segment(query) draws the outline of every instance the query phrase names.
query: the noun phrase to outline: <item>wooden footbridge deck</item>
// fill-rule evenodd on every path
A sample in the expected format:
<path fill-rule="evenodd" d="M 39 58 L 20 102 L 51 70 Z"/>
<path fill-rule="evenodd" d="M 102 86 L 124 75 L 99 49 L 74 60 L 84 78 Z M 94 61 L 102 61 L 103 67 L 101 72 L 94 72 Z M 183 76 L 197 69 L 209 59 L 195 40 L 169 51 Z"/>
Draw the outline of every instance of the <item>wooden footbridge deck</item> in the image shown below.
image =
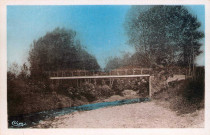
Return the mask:
<path fill-rule="evenodd" d="M 135 68 L 131 69 L 117 69 L 107 72 L 99 71 L 95 71 L 79 70 L 64 70 L 53 72 L 54 71 L 45 72 L 48 76 L 53 77 L 67 77 L 84 76 L 106 76 L 110 75 L 108 76 L 117 75 L 141 75 L 150 74 L 152 69 L 150 68 Z"/>
<path fill-rule="evenodd" d="M 136 68 L 134 69 L 121 69 L 113 70 L 109 72 L 105 72 L 97 71 L 99 72 L 93 71 L 79 70 L 63 71 L 51 72 L 47 72 L 48 76 L 49 74 L 49 79 L 55 82 L 58 82 L 64 80 L 76 80 L 77 85 L 77 87 L 79 83 L 78 80 L 88 80 L 88 83 L 90 79 L 95 79 L 93 80 L 100 79 L 108 79 L 110 83 L 110 85 L 112 85 L 114 79 L 125 78 L 137 78 L 148 77 L 149 83 L 149 95 L 151 98 L 151 77 L 150 73 L 151 69 L 147 68 L 148 69 L 143 68 L 139 69 L 140 68 Z"/>

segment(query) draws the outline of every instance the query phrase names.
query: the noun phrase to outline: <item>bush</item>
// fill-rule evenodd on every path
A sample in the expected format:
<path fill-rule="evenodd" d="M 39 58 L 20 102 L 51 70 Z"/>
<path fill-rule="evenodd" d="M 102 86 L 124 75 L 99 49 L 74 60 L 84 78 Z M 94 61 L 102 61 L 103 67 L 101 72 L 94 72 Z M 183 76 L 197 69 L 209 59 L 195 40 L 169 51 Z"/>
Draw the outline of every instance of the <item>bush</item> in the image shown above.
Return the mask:
<path fill-rule="evenodd" d="M 204 92 L 205 94 L 204 87 L 204 77 L 200 76 L 200 77 L 192 79 L 190 79 L 182 81 L 174 82 L 174 84 L 173 86 L 158 92 L 154 96 L 155 100 L 156 99 L 162 100 L 167 101 L 165 100 L 169 101 L 170 105 L 168 106 L 173 110 L 174 110 L 179 113 L 177 114 L 191 113 L 195 111 L 204 107 Z"/>
<path fill-rule="evenodd" d="M 99 96 L 102 97 L 109 97 L 113 95 L 114 95 L 114 91 L 107 85 L 106 84 L 98 87 L 97 88 L 96 90 L 99 92 Z"/>
<path fill-rule="evenodd" d="M 114 80 L 112 87 L 112 88 L 115 92 L 115 94 L 119 95 L 123 95 L 122 92 L 124 89 L 125 83 L 124 85 L 124 80 L 116 79 L 118 80 Z"/>
<path fill-rule="evenodd" d="M 115 94 L 120 95 L 124 95 L 121 93 L 125 90 L 133 90 L 137 92 L 141 95 L 144 96 L 148 96 L 149 92 L 149 83 L 147 79 L 143 78 L 132 78 L 128 79 L 122 79 L 114 80 L 112 87 L 112 88 L 115 92 Z"/>
<path fill-rule="evenodd" d="M 32 80 L 24 80 L 20 78 L 15 77 L 9 74 L 9 76 L 7 82 L 7 87 L 8 85 L 7 92 L 8 112 L 9 117 L 10 116 L 16 116 L 22 114 L 26 114 L 34 112 L 39 112 L 41 111 L 53 109 L 65 107 L 69 107 L 73 104 L 72 103 L 71 99 L 63 95 L 60 95 L 54 92 L 55 93 L 50 92 L 47 88 L 46 84 L 44 84 L 44 82 L 39 81 L 35 82 Z"/>
<path fill-rule="evenodd" d="M 11 115 L 15 115 L 16 113 L 20 113 L 22 109 L 22 105 L 24 102 L 23 96 L 21 91 L 19 90 L 23 89 L 18 85 L 19 84 L 13 81 L 9 80 L 8 79 L 7 85 L 8 83 L 7 90 L 7 97 L 8 109 L 8 113 L 9 117 Z"/>
<path fill-rule="evenodd" d="M 91 83 L 85 82 L 87 83 L 82 84 L 82 86 L 78 88 L 77 89 L 76 93 L 77 93 L 81 96 L 85 96 L 83 97 L 87 98 L 87 100 L 91 102 L 92 101 L 96 100 L 98 95 L 97 96 L 97 92 L 95 90 L 95 86 Z"/>
<path fill-rule="evenodd" d="M 204 107 L 204 78 L 199 78 L 201 79 L 194 79 L 186 80 L 182 83 L 177 92 L 177 96 L 181 97 L 180 100 L 176 101 L 172 101 L 177 104 L 170 107 L 172 107 L 172 108 L 179 111 L 179 113 L 188 113 L 196 111 L 196 110 Z"/>
<path fill-rule="evenodd" d="M 73 100 L 78 99 L 80 99 L 80 94 L 78 90 L 73 87 L 70 87 L 66 90 L 65 90 L 67 93 L 68 97 L 72 98 Z"/>
<path fill-rule="evenodd" d="M 193 102 L 197 101 L 198 100 L 203 100 L 204 98 L 204 79 L 202 78 L 198 79 L 188 80 L 186 81 L 184 86 L 186 87 L 182 88 L 186 90 L 182 92 L 184 93 L 182 94 L 188 101 Z"/>

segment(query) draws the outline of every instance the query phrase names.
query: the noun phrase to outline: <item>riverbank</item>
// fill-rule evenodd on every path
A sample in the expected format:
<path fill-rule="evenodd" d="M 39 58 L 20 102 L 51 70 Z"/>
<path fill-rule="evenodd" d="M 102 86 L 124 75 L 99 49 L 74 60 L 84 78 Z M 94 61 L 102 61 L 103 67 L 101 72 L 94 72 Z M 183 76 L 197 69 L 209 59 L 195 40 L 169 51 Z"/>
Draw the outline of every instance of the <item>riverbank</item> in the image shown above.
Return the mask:
<path fill-rule="evenodd" d="M 177 113 L 158 104 L 156 100 L 149 102 L 145 102 L 118 106 L 103 108 L 95 110 L 87 111 L 75 112 L 73 113 L 55 117 L 56 118 L 46 120 L 39 123 L 35 128 L 200 128 L 204 127 L 204 109 L 202 109 L 192 113 L 180 115 L 177 115 Z"/>

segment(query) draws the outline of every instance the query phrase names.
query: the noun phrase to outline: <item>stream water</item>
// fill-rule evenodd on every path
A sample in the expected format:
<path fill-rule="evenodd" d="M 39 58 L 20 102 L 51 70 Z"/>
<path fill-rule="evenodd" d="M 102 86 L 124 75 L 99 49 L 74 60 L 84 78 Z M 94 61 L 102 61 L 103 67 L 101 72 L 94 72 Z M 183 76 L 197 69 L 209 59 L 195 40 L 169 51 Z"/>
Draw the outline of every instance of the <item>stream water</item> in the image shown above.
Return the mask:
<path fill-rule="evenodd" d="M 122 100 L 111 102 L 105 102 L 90 104 L 73 107 L 64 108 L 60 109 L 56 109 L 45 111 L 34 113 L 22 115 L 16 116 L 12 116 L 8 118 L 8 127 L 11 128 L 28 128 L 33 126 L 39 123 L 39 122 L 48 118 L 54 118 L 52 117 L 68 114 L 77 111 L 85 111 L 97 109 L 110 106 L 116 106 L 126 104 L 136 103 L 149 101 L 151 99 L 147 98 L 138 98 L 134 99 L 130 99 Z"/>

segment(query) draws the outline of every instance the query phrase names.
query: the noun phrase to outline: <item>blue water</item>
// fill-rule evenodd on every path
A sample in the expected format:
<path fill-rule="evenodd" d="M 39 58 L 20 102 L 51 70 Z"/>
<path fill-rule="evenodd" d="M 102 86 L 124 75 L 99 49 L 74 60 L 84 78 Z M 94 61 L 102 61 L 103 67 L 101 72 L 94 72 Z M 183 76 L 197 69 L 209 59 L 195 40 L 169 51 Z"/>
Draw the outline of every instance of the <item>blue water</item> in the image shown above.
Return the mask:
<path fill-rule="evenodd" d="M 151 100 L 148 98 L 135 98 L 137 99 L 132 99 L 122 100 L 111 102 L 106 102 L 90 104 L 80 106 L 63 108 L 61 109 L 57 109 L 45 111 L 40 112 L 36 113 L 33 113 L 25 115 L 13 116 L 8 118 L 8 127 L 11 128 L 26 128 L 31 127 L 37 124 L 42 120 L 49 118 L 54 118 L 52 117 L 68 114 L 77 111 L 84 111 L 93 110 L 110 106 L 116 106 L 126 104 L 130 104 L 134 103 L 145 102 Z"/>

